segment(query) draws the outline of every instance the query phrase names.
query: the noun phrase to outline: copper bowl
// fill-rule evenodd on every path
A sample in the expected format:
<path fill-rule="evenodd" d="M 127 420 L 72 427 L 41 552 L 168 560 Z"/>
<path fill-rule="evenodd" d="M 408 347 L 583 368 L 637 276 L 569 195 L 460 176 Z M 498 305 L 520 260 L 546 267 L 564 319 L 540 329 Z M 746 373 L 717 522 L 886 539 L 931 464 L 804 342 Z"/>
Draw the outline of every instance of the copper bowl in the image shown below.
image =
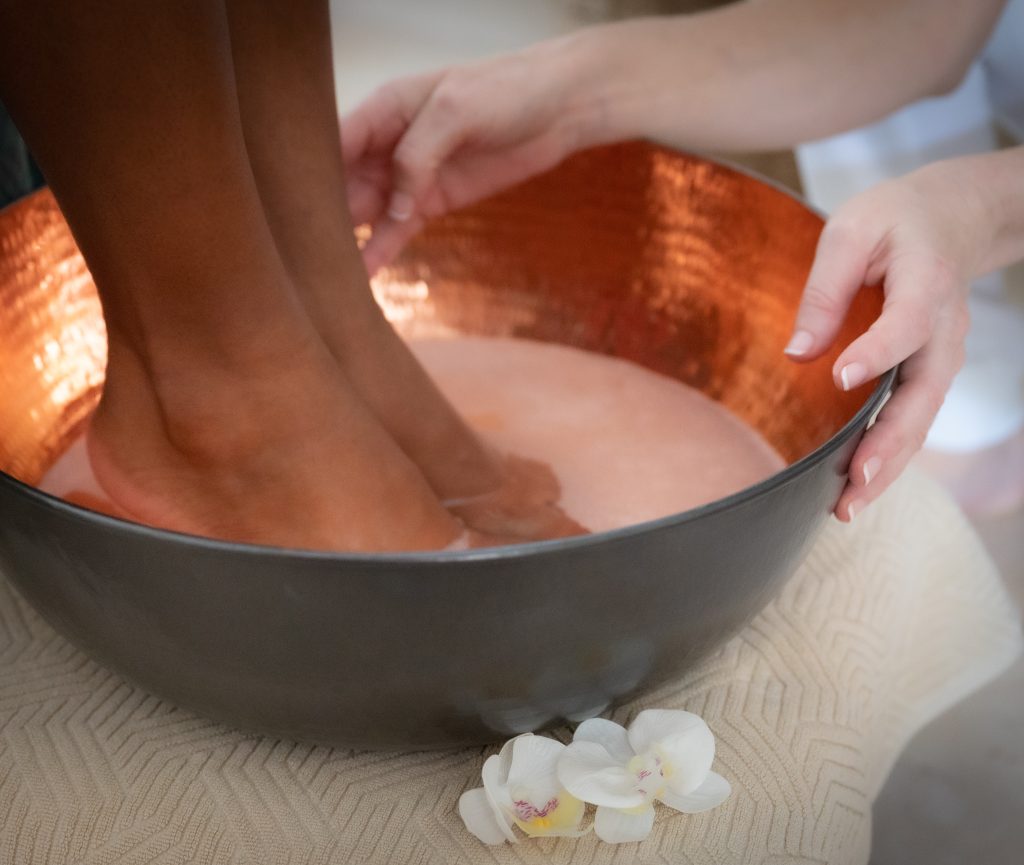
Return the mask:
<path fill-rule="evenodd" d="M 415 335 L 451 330 L 554 341 L 624 357 L 695 386 L 755 426 L 791 464 L 753 487 L 700 508 L 637 526 L 585 537 L 465 553 L 343 555 L 260 547 L 175 534 L 115 519 L 54 499 L 32 486 L 81 429 L 104 382 L 105 334 L 95 288 L 51 194 L 40 192 L 0 212 L 0 566 L 55 628 L 90 654 L 156 694 L 228 722 L 288 737 L 367 747 L 434 747 L 481 742 L 591 714 L 681 673 L 733 634 L 768 602 L 801 561 L 838 498 L 853 449 L 892 382 L 892 375 L 844 395 L 830 381 L 833 353 L 806 367 L 787 361 L 782 352 L 823 221 L 799 200 L 753 176 L 698 157 L 635 142 L 579 154 L 550 173 L 429 226 L 374 287 L 395 325 Z M 879 314 L 880 295 L 861 291 L 839 342 L 843 346 Z"/>

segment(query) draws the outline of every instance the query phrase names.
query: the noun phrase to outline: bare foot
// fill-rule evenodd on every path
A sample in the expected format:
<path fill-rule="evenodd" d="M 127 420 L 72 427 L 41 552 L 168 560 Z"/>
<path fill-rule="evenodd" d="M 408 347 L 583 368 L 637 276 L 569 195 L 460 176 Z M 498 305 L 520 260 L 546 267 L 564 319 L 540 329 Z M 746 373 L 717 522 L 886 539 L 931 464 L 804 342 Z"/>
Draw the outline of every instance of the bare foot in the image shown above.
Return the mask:
<path fill-rule="evenodd" d="M 115 371 L 87 433 L 88 452 L 96 478 L 116 509 L 141 522 L 175 530 L 241 541 L 323 550 L 388 551 L 442 548 L 456 538 L 462 528 L 442 507 L 419 472 L 356 397 L 325 351 L 292 350 L 272 364 L 240 375 L 224 370 L 208 370 L 199 388 L 195 378 L 175 380 L 176 370 L 164 370 L 156 381 L 130 351 L 111 346 Z"/>
<path fill-rule="evenodd" d="M 380 311 L 367 290 L 372 309 L 364 303 L 345 302 L 343 317 L 336 298 L 333 310 L 325 308 L 323 295 L 303 295 L 313 320 L 347 378 L 392 437 L 420 469 L 435 493 L 470 530 L 480 533 L 472 545 L 540 540 L 587 533 L 586 529 L 566 515 L 559 505 L 561 488 L 552 470 L 539 462 L 512 455 L 502 455 L 488 445 L 460 417 Z"/>
<path fill-rule="evenodd" d="M 587 534 L 587 530 L 565 513 L 559 505 L 561 490 L 559 482 L 549 467 L 537 461 L 510 455 L 503 459 L 503 483 L 494 491 L 464 499 L 444 502 L 447 508 L 478 534 L 470 540 L 472 545 L 483 546 L 497 542 L 512 543 Z"/>
<path fill-rule="evenodd" d="M 307 115 L 325 142 L 338 151 L 327 4 L 255 3 L 117 4 L 94 9 L 66 2 L 55 25 L 50 5 L 22 4 L 17 14 L 0 14 L 0 89 L 59 201 L 100 293 L 110 344 L 107 385 L 86 440 L 95 476 L 116 509 L 159 526 L 234 539 L 321 549 L 383 550 L 441 548 L 458 535 L 459 525 L 440 503 L 421 473 L 359 398 L 317 336 L 295 293 L 281 250 L 285 245 L 268 223 L 262 186 L 258 189 L 242 117 L 246 80 L 263 80 L 279 91 L 266 118 L 257 117 L 255 127 L 267 131 L 265 159 L 303 173 L 309 160 L 308 127 L 298 129 L 290 149 L 278 141 L 292 131 L 292 112 Z M 301 241 L 347 247 L 346 256 L 359 259 L 353 237 L 308 208 L 302 186 L 287 217 Z M 268 15 L 265 44 L 256 44 L 248 76 L 236 69 L 231 51 L 243 34 L 229 31 L 229 21 L 261 20 Z M 318 69 L 322 109 L 276 82 L 303 80 L 313 44 L 322 45 Z M 345 201 L 344 184 L 339 174 L 321 199 Z M 263 49 L 288 43 L 288 57 L 273 56 Z M 67 129 L 76 129 L 75 147 L 67 147 Z M 309 173 L 312 188 L 321 188 L 319 175 Z M 365 273 L 353 287 L 366 292 Z"/>

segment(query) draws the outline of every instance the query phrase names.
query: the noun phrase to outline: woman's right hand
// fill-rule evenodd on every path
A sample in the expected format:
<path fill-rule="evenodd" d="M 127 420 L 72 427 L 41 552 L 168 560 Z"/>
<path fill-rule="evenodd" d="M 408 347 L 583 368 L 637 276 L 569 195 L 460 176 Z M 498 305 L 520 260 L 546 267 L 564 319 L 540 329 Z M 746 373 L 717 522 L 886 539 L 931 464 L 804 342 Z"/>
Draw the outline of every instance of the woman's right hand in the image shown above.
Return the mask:
<path fill-rule="evenodd" d="M 341 134 L 350 208 L 356 224 L 370 223 L 373 235 L 362 252 L 370 273 L 391 260 L 426 219 L 469 204 L 556 165 L 580 145 L 580 118 L 586 106 L 572 105 L 574 85 L 583 71 L 577 38 L 569 37 L 536 45 L 521 51 L 466 65 L 399 79 L 381 87 L 341 122 Z"/>

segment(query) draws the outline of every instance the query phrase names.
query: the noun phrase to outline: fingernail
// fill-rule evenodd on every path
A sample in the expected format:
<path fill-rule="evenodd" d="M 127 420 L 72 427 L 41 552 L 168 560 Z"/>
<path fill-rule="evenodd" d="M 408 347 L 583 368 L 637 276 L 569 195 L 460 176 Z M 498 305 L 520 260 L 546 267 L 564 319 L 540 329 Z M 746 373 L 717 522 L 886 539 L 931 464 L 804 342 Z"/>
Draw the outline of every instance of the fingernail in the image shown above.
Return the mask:
<path fill-rule="evenodd" d="M 409 220 L 413 214 L 414 208 L 414 202 L 411 196 L 403 192 L 396 192 L 391 198 L 388 209 L 388 215 L 394 220 L 398 222 L 405 222 Z"/>
<path fill-rule="evenodd" d="M 843 390 L 848 391 L 857 387 L 865 381 L 867 372 L 865 366 L 857 361 L 846 365 L 841 369 L 840 374 Z"/>
<path fill-rule="evenodd" d="M 847 512 L 848 522 L 852 522 L 854 519 L 857 512 L 857 508 L 854 502 L 850 502 L 847 507 Z"/>
<path fill-rule="evenodd" d="M 798 330 L 792 337 L 789 343 L 784 350 L 785 354 L 793 356 L 800 356 L 806 354 L 812 346 L 814 341 L 813 335 L 804 330 Z"/>
<path fill-rule="evenodd" d="M 881 466 L 882 462 L 880 458 L 876 456 L 873 456 L 866 461 L 863 466 L 863 473 L 865 485 L 869 484 L 874 476 L 876 476 Z"/>

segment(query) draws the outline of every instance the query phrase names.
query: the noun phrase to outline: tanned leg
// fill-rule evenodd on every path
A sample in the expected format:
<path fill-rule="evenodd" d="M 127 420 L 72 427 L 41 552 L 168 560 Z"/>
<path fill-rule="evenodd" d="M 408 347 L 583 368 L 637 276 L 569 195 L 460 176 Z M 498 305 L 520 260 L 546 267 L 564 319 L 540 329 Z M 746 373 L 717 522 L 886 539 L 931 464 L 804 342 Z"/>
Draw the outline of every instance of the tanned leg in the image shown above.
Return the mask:
<path fill-rule="evenodd" d="M 409 457 L 416 463 L 441 499 L 463 502 L 453 508 L 471 527 L 493 535 L 524 538 L 547 537 L 582 531 L 557 508 L 560 487 L 550 471 L 525 459 L 503 458 L 484 445 L 448 403 L 389 324 L 374 301 L 355 241 L 346 199 L 336 111 L 328 6 L 325 0 L 226 0 L 245 141 L 267 218 L 282 259 L 323 340 L 357 391 Z"/>
<path fill-rule="evenodd" d="M 0 92 L 53 188 L 99 288 L 108 329 L 109 361 L 106 386 L 87 438 L 96 478 L 120 511 L 148 523 L 221 537 L 302 547 L 365 550 L 437 548 L 457 537 L 459 526 L 440 505 L 429 484 L 350 386 L 297 297 L 265 216 L 243 138 L 225 8 L 205 0 L 109 0 L 103 4 L 37 0 L 0 3 Z M 364 289 L 364 276 L 350 268 L 336 275 L 339 289 L 353 281 L 352 297 Z"/>

